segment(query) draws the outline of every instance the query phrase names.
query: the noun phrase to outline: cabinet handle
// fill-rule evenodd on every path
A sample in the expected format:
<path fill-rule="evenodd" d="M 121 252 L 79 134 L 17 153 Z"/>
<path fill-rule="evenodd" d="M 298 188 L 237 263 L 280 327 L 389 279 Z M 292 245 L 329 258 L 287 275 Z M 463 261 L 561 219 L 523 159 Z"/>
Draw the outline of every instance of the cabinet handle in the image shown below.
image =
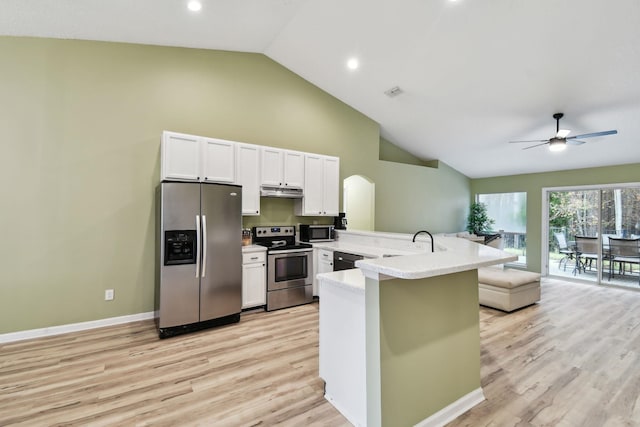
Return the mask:
<path fill-rule="evenodd" d="M 258 213 L 260 212 L 256 210 L 256 213 Z"/>
<path fill-rule="evenodd" d="M 252 260 L 256 260 L 259 258 L 257 257 L 251 257 Z"/>

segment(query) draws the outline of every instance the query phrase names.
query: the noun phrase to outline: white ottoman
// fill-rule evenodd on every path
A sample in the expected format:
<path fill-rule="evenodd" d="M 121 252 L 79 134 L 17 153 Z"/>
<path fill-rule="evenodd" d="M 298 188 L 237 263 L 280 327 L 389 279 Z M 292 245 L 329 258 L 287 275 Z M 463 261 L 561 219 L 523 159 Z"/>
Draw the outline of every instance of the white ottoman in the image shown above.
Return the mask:
<path fill-rule="evenodd" d="M 512 269 L 504 269 L 493 267 L 478 268 L 479 296 L 479 304 L 508 312 L 533 304 L 540 300 L 540 274 Z"/>

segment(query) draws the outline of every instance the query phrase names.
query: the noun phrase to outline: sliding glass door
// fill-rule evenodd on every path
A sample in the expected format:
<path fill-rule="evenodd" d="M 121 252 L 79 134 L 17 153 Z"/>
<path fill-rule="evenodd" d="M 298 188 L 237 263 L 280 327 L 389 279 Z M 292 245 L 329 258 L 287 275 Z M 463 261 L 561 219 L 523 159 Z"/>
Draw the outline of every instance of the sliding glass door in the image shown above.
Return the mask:
<path fill-rule="evenodd" d="M 569 277 L 592 282 L 616 285 L 640 287 L 640 186 L 608 186 L 588 189 L 545 189 L 547 208 L 547 225 L 548 247 L 546 254 L 547 273 L 551 276 Z"/>

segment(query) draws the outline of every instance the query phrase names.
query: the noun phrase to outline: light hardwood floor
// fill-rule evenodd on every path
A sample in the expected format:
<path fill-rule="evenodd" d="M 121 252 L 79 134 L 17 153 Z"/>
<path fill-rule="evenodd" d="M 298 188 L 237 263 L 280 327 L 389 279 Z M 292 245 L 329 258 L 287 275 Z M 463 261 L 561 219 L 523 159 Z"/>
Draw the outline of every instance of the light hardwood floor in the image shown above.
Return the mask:
<path fill-rule="evenodd" d="M 0 425 L 104 425 L 229 426 L 310 425 L 337 426 L 350 425 L 323 397 L 323 383 L 318 377 L 318 304 L 313 304 L 267 313 L 244 314 L 241 323 L 159 341 L 152 321 L 147 321 L 40 339 L 0 345 Z M 449 426 L 640 426 L 640 293 L 553 280 L 544 281 L 542 303 L 510 314 L 481 307 L 481 382 L 487 400 L 452 422 Z"/>

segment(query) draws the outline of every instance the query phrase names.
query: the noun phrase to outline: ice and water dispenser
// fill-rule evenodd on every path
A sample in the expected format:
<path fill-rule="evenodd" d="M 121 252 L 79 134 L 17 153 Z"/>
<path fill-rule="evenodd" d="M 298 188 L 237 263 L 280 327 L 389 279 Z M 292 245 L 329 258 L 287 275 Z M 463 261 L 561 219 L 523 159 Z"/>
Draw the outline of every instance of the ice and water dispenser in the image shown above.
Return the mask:
<path fill-rule="evenodd" d="M 192 264 L 196 264 L 197 245 L 196 230 L 171 230 L 169 231 L 165 231 L 164 264 L 165 266 L 169 265 Z"/>

